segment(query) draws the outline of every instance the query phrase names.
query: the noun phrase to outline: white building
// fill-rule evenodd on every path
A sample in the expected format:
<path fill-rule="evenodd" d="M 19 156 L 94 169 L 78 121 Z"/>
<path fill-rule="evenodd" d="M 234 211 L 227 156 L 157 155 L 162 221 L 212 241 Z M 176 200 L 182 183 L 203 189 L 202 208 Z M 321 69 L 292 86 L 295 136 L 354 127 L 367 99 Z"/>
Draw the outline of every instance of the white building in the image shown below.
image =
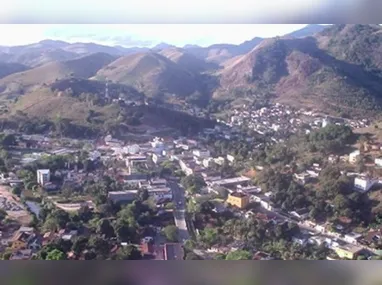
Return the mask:
<path fill-rule="evenodd" d="M 229 162 L 233 163 L 235 159 L 234 156 L 227 154 L 227 156 L 226 157 Z"/>
<path fill-rule="evenodd" d="M 358 160 L 357 159 L 360 155 L 360 151 L 358 150 L 356 150 L 349 154 L 349 161 L 350 163 L 354 163 Z"/>
<path fill-rule="evenodd" d="M 374 160 L 375 164 L 376 165 L 382 167 L 382 157 L 375 158 L 375 162 Z"/>
<path fill-rule="evenodd" d="M 358 242 L 358 241 L 362 236 L 362 234 L 356 233 L 352 233 L 354 232 L 347 234 L 344 236 L 344 240 L 349 243 L 356 245 Z"/>
<path fill-rule="evenodd" d="M 373 185 L 374 186 L 377 182 L 378 184 L 378 180 L 371 179 L 367 177 L 356 177 L 354 181 L 354 186 L 355 190 L 359 191 L 364 193 L 365 192 L 369 191 Z"/>
<path fill-rule="evenodd" d="M 48 169 L 40 169 L 38 170 L 37 171 L 37 183 L 42 186 L 50 182 L 50 170 Z"/>
<path fill-rule="evenodd" d="M 213 160 L 213 158 L 205 158 L 207 159 L 203 159 L 202 165 L 207 168 L 208 168 Z"/>
<path fill-rule="evenodd" d="M 199 158 L 209 158 L 210 156 L 210 152 L 207 150 L 193 150 L 193 155 Z"/>

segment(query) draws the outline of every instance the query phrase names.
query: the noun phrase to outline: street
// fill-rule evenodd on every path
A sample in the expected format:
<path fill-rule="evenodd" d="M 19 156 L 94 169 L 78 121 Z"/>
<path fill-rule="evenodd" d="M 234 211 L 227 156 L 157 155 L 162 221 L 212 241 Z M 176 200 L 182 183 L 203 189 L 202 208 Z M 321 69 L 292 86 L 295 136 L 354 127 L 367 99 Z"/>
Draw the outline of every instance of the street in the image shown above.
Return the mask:
<path fill-rule="evenodd" d="M 189 238 L 189 235 L 185 218 L 185 192 L 183 188 L 179 186 L 176 182 L 169 182 L 169 186 L 171 187 L 173 195 L 173 201 L 175 205 L 174 214 L 175 225 L 176 225 L 178 229 L 179 241 L 183 242 Z"/>
<path fill-rule="evenodd" d="M 340 241 L 346 244 L 348 244 L 349 243 L 342 238 L 340 237 L 334 237 L 334 236 L 327 233 L 325 233 L 321 232 L 316 229 L 305 224 L 301 222 L 297 222 L 279 213 L 274 211 L 270 211 L 265 209 L 261 207 L 262 211 L 262 212 L 271 214 L 275 216 L 288 222 L 296 223 L 300 228 L 302 230 L 309 231 L 307 232 L 312 232 L 316 235 L 319 235 L 326 238 L 337 239 L 335 240 Z"/>

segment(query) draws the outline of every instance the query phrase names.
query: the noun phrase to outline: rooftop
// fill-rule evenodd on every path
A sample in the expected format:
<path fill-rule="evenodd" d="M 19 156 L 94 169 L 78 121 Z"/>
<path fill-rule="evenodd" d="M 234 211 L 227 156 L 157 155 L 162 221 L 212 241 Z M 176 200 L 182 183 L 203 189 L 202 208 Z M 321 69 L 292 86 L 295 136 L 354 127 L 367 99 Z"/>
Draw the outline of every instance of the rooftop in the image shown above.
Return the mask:
<path fill-rule="evenodd" d="M 232 196 L 240 198 L 247 197 L 247 195 L 241 192 L 235 192 L 229 195 Z"/>
<path fill-rule="evenodd" d="M 179 243 L 169 243 L 164 245 L 164 259 L 167 260 L 183 260 L 183 252 L 182 245 Z"/>
<path fill-rule="evenodd" d="M 214 184 L 218 185 L 222 185 L 231 184 L 240 183 L 249 182 L 250 180 L 249 178 L 245 177 L 236 177 L 234 178 L 223 179 L 215 181 L 214 180 Z"/>
<path fill-rule="evenodd" d="M 348 251 L 349 252 L 353 253 L 353 254 L 358 252 L 362 250 L 364 248 L 362 247 L 350 244 L 345 244 L 347 245 L 339 245 L 335 247 L 335 248 Z"/>

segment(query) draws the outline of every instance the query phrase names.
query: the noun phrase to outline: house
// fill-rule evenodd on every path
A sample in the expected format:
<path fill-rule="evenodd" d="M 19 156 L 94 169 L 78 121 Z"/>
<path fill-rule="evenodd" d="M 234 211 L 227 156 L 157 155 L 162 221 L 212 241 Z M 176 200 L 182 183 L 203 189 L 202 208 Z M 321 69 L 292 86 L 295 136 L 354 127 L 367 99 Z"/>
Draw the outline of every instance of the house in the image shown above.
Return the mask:
<path fill-rule="evenodd" d="M 61 235 L 61 239 L 64 240 L 68 241 L 72 241 L 77 237 L 78 233 L 78 231 L 76 230 L 72 230 L 70 231 L 66 231 Z"/>
<path fill-rule="evenodd" d="M 156 178 L 158 179 L 152 179 L 149 181 L 149 185 L 153 187 L 166 187 L 167 185 L 167 181 L 166 179 L 162 179 Z"/>
<path fill-rule="evenodd" d="M 310 176 L 312 178 L 318 178 L 319 174 L 319 171 L 315 170 L 308 170 L 306 171 Z"/>
<path fill-rule="evenodd" d="M 137 198 L 138 190 L 126 190 L 124 191 L 110 191 L 108 194 L 108 199 L 113 202 L 115 203 L 119 203 L 130 202 L 136 199 Z"/>
<path fill-rule="evenodd" d="M 329 155 L 328 160 L 330 163 L 334 163 L 338 162 L 339 157 L 336 155 Z"/>
<path fill-rule="evenodd" d="M 167 187 L 156 188 L 148 187 L 148 195 L 154 199 L 156 203 L 159 203 L 167 201 L 172 200 L 172 196 L 173 197 L 171 188 Z"/>
<path fill-rule="evenodd" d="M 12 243 L 11 247 L 12 249 L 17 250 L 26 249 L 27 247 L 28 242 L 29 234 L 25 232 L 19 232 L 18 230 L 14 236 L 11 243 Z"/>
<path fill-rule="evenodd" d="M 382 167 L 382 157 L 378 157 L 377 159 L 376 157 L 374 161 L 376 166 Z"/>
<path fill-rule="evenodd" d="M 297 180 L 298 181 L 303 184 L 308 183 L 306 182 L 310 181 L 311 177 L 308 172 L 303 172 L 298 174 L 296 173 L 295 172 L 294 176 Z"/>
<path fill-rule="evenodd" d="M 205 182 L 212 182 L 218 180 L 222 179 L 221 178 L 221 176 L 218 172 L 212 171 L 210 171 L 206 170 L 208 171 L 203 171 L 201 174 L 201 175 L 203 178 Z"/>
<path fill-rule="evenodd" d="M 379 182 L 378 180 L 369 178 L 370 177 L 356 177 L 354 181 L 354 189 L 357 191 L 364 193 L 369 191 L 373 186 Z"/>
<path fill-rule="evenodd" d="M 199 150 L 193 150 L 193 152 L 192 152 L 195 157 L 202 159 L 209 158 L 210 156 L 210 152 L 207 150 L 201 150 L 197 149 Z"/>
<path fill-rule="evenodd" d="M 146 237 L 141 240 L 140 249 L 143 255 L 153 255 L 155 250 L 154 249 L 154 239 L 151 237 Z"/>
<path fill-rule="evenodd" d="M 301 220 L 308 218 L 309 214 L 309 210 L 307 208 L 303 208 L 298 210 L 292 211 L 290 213 L 291 215 Z"/>
<path fill-rule="evenodd" d="M 254 260 L 272 260 L 275 259 L 271 257 L 270 254 L 260 251 L 259 251 L 255 253 L 252 258 Z"/>
<path fill-rule="evenodd" d="M 138 187 L 140 183 L 146 182 L 148 180 L 147 178 L 147 174 L 136 173 L 138 174 L 134 174 L 124 175 L 122 177 L 123 183 L 131 187 Z"/>
<path fill-rule="evenodd" d="M 354 259 L 360 254 L 364 251 L 364 248 L 359 246 L 353 245 L 339 245 L 332 247 L 332 248 L 340 258 L 345 259 L 343 258 L 350 259 Z"/>
<path fill-rule="evenodd" d="M 382 227 L 376 230 L 370 230 L 366 235 L 364 239 L 368 244 L 377 243 L 382 239 Z"/>
<path fill-rule="evenodd" d="M 36 234 L 32 228 L 25 227 L 21 227 L 14 235 L 11 241 L 11 248 L 15 250 L 28 249 L 34 250 L 38 250 L 41 249 L 42 245 L 42 238 Z"/>
<path fill-rule="evenodd" d="M 240 177 L 237 177 L 225 179 L 217 180 L 212 182 L 213 185 L 225 187 L 235 186 L 248 183 L 250 180 L 251 179 L 243 176 Z"/>
<path fill-rule="evenodd" d="M 183 247 L 182 249 L 182 244 L 178 243 L 166 243 L 163 250 L 164 252 L 164 260 L 183 260 L 184 254 Z"/>
<path fill-rule="evenodd" d="M 227 199 L 226 202 L 231 205 L 234 206 L 239 207 L 237 208 L 243 209 L 247 207 L 249 203 L 249 196 L 243 193 L 238 192 L 234 192 L 234 193 L 229 194 Z"/>
<path fill-rule="evenodd" d="M 352 233 L 345 234 L 344 239 L 347 242 L 351 244 L 357 245 L 358 241 L 362 236 L 361 234 L 355 233 L 352 232 Z"/>
<path fill-rule="evenodd" d="M 273 205 L 273 201 L 272 203 L 271 198 L 265 195 L 257 194 L 259 195 L 254 195 L 250 197 L 254 200 L 253 201 L 260 203 L 261 207 L 265 208 L 266 210 L 271 211 L 274 209 Z"/>
<path fill-rule="evenodd" d="M 135 163 L 146 163 L 147 161 L 147 157 L 143 155 L 133 155 L 126 158 L 126 166 L 129 167 L 133 167 Z"/>
<path fill-rule="evenodd" d="M 40 169 L 38 170 L 37 171 L 37 182 L 38 184 L 43 186 L 47 183 L 50 182 L 50 170 L 48 169 Z"/>
<path fill-rule="evenodd" d="M 10 257 L 10 260 L 27 260 L 31 259 L 32 255 L 32 250 L 28 249 L 20 249 L 22 250 L 18 250 L 14 251 Z"/>
<path fill-rule="evenodd" d="M 292 237 L 292 242 L 293 242 L 302 246 L 305 246 L 308 242 L 310 237 L 306 235 L 302 234 L 298 234 L 298 235 Z"/>
<path fill-rule="evenodd" d="M 225 161 L 224 157 L 217 157 L 219 158 L 214 158 L 214 162 L 219 165 L 223 165 Z"/>
<path fill-rule="evenodd" d="M 312 244 L 316 244 L 316 245 L 320 246 L 324 244 L 324 245 L 328 244 L 326 242 L 326 238 L 321 236 L 313 236 L 309 238 L 308 242 Z"/>
<path fill-rule="evenodd" d="M 235 159 L 235 157 L 229 154 L 228 153 L 226 157 L 229 162 L 233 163 Z"/>
<path fill-rule="evenodd" d="M 349 155 L 349 162 L 353 164 L 355 163 L 360 155 L 360 150 L 358 150 L 351 152 Z"/>

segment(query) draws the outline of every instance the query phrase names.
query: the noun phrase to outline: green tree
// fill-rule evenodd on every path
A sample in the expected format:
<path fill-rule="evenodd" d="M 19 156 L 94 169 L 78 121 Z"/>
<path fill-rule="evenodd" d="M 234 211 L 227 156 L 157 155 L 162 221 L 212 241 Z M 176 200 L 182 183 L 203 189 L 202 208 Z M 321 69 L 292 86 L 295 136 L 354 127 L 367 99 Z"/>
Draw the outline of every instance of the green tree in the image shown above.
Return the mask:
<path fill-rule="evenodd" d="M 12 193 L 17 196 L 20 197 L 21 194 L 23 189 L 22 188 L 22 187 L 18 185 L 12 188 Z"/>
<path fill-rule="evenodd" d="M 65 253 L 57 249 L 53 249 L 53 250 L 48 252 L 46 258 L 46 260 L 65 260 L 66 258 Z"/>
<path fill-rule="evenodd" d="M 140 260 L 142 259 L 142 255 L 138 248 L 136 246 L 132 245 L 128 245 L 128 246 L 122 248 L 122 249 L 118 254 L 118 259 L 123 260 Z"/>
<path fill-rule="evenodd" d="M 72 248 L 73 252 L 77 255 L 81 254 L 86 248 L 88 243 L 88 238 L 83 236 L 79 236 L 74 242 L 72 246 Z"/>
<path fill-rule="evenodd" d="M 178 231 L 176 226 L 172 225 L 167 225 L 163 230 L 163 232 L 167 240 L 171 242 L 177 242 L 178 240 Z"/>
<path fill-rule="evenodd" d="M 1 209 L 0 210 L 0 222 L 1 222 L 6 218 L 7 214 L 7 212 L 5 210 Z"/>
<path fill-rule="evenodd" d="M 188 252 L 185 257 L 185 260 L 201 260 L 201 258 L 193 252 Z"/>
<path fill-rule="evenodd" d="M 107 219 L 103 219 L 99 221 L 97 232 L 98 233 L 105 236 L 105 238 L 110 238 L 115 237 L 115 233 L 114 229 L 110 223 L 111 222 Z"/>
<path fill-rule="evenodd" d="M 226 259 L 227 260 L 249 260 L 253 257 L 252 256 L 250 252 L 245 250 L 235 250 L 237 251 L 233 251 L 227 254 Z"/>

